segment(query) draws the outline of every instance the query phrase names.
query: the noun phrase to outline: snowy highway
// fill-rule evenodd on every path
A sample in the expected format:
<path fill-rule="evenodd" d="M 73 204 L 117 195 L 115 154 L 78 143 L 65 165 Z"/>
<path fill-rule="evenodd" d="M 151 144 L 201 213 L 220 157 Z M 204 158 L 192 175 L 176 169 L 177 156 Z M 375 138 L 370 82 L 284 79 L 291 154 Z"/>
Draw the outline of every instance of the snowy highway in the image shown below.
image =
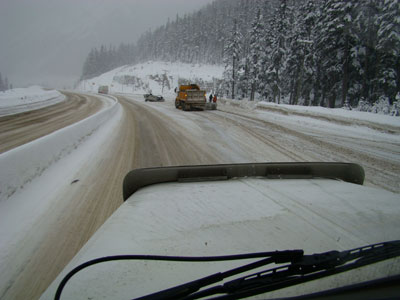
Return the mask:
<path fill-rule="evenodd" d="M 64 92 L 67 100 L 57 104 L 52 105 L 42 109 L 23 112 L 6 116 L 0 117 L 0 128 L 2 129 L 0 133 L 0 153 L 1 153 L 31 141 L 74 123 L 87 117 L 97 112 L 102 106 L 102 102 L 92 96 L 75 94 L 67 92 Z"/>
<path fill-rule="evenodd" d="M 385 126 L 371 122 L 359 127 L 355 120 L 353 125 L 334 118 L 322 121 L 317 118 L 286 116 L 278 113 L 258 112 L 250 116 L 249 113 L 232 111 L 229 107 L 222 109 L 232 115 L 236 122 L 242 122 L 263 140 L 273 144 L 294 161 L 318 161 L 341 162 L 352 162 L 362 165 L 366 173 L 366 180 L 365 184 L 386 189 L 393 192 L 400 193 L 400 180 L 400 128 L 392 127 L 390 133 L 385 132 L 389 126 Z M 277 161 L 273 157 L 271 161 Z"/>
<path fill-rule="evenodd" d="M 299 116 L 295 114 L 291 115 L 278 110 L 252 109 L 241 108 L 234 105 L 220 103 L 217 111 L 183 113 L 173 107 L 170 102 L 141 104 L 157 111 L 162 120 L 168 120 L 167 126 L 177 134 L 185 137 L 180 143 L 191 140 L 191 145 L 196 145 L 197 152 L 186 147 L 181 149 L 182 157 L 192 152 L 192 156 L 188 161 L 184 159 L 173 161 L 160 161 L 158 165 L 210 163 L 301 161 L 353 162 L 362 165 L 366 172 L 366 180 L 365 184 L 382 188 L 398 193 L 400 192 L 400 127 L 365 121 L 359 121 L 332 116 L 328 119 L 306 115 Z M 135 105 L 139 105 L 141 98 L 136 97 Z M 163 140 L 162 134 L 158 139 Z"/>
<path fill-rule="evenodd" d="M 68 155 L 69 162 L 55 162 L 55 167 L 33 181 L 21 191 L 3 203 L 1 209 L 10 208 L 9 212 L 16 214 L 18 219 L 18 206 L 14 207 L 10 200 L 24 204 L 24 195 L 40 198 L 39 186 L 45 191 L 48 204 L 42 206 L 34 219 L 7 245 L 0 248 L 0 299 L 37 299 L 52 281 L 83 245 L 104 222 L 122 204 L 122 181 L 127 172 L 134 168 L 162 166 L 250 162 L 330 161 L 353 162 L 361 164 L 366 172 L 366 184 L 400 193 L 400 126 L 392 126 L 389 131 L 382 131 L 386 127 L 372 122 L 355 126 L 334 117 L 329 121 L 305 115 L 289 115 L 281 111 L 240 107 L 224 101 L 219 103 L 218 111 L 201 111 L 185 112 L 175 109 L 172 98 L 162 103 L 145 103 L 142 95 L 114 95 L 118 100 L 118 106 L 111 120 Z M 94 97 L 75 95 L 79 104 L 64 107 L 68 115 L 74 115 L 77 110 L 88 116 L 99 110 L 99 106 L 81 100 Z M 37 139 L 35 127 L 31 127 L 29 135 Z M 2 220 L 2 237 L 7 234 Z M 52 181 L 46 181 L 46 177 L 53 177 Z M 68 124 L 59 123 L 62 127 Z M 13 144 L 11 139 L 7 144 Z"/>

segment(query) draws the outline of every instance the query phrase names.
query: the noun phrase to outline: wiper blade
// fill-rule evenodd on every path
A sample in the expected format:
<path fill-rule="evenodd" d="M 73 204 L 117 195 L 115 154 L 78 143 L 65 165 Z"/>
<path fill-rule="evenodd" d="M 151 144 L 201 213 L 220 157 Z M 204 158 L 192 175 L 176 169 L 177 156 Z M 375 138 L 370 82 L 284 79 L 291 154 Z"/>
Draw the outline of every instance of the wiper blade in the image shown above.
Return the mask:
<path fill-rule="evenodd" d="M 263 258 L 263 260 L 225 272 L 225 277 L 223 273 L 218 273 L 193 282 L 187 283 L 152 295 L 160 294 L 159 298 L 147 296 L 140 298 L 143 299 L 177 299 L 177 296 L 185 296 L 196 291 L 200 288 L 222 280 L 227 277 L 235 274 L 239 274 L 247 270 L 253 269 L 258 266 L 262 266 L 271 263 L 283 263 L 293 261 L 303 256 L 303 250 L 287 250 L 283 251 L 263 252 L 220 256 L 208 256 L 196 257 L 174 256 L 146 255 L 118 255 L 101 257 L 88 261 L 77 266 L 64 276 L 57 289 L 54 299 L 56 300 L 60 299 L 63 289 L 72 277 L 83 270 L 94 265 L 114 261 L 136 260 L 159 261 L 190 262 L 207 262 L 226 261 Z"/>
<path fill-rule="evenodd" d="M 188 262 L 208 262 L 249 259 L 261 258 L 263 259 L 227 271 L 218 273 L 162 291 L 138 298 L 142 300 L 167 299 L 197 299 L 205 297 L 218 295 L 217 298 L 207 298 L 211 299 L 239 299 L 283 288 L 346 271 L 395 257 L 400 256 L 400 240 L 380 243 L 343 251 L 333 251 L 309 255 L 304 255 L 303 250 L 292 250 L 242 254 L 236 255 L 205 257 L 192 257 L 145 255 L 122 255 L 102 257 L 89 261 L 77 266 L 64 277 L 59 285 L 55 295 L 55 299 L 60 299 L 63 290 L 67 283 L 74 275 L 90 266 L 111 261 L 132 260 L 146 260 Z M 209 286 L 232 276 L 238 275 L 272 263 L 285 265 L 249 275 L 229 281 L 223 284 L 207 288 Z"/>
<path fill-rule="evenodd" d="M 180 299 L 197 299 L 219 294 L 225 294 L 218 297 L 208 299 L 238 299 L 268 292 L 302 283 L 343 272 L 395 257 L 400 256 L 400 241 L 389 241 L 391 242 L 380 243 L 343 251 L 333 251 L 309 255 L 305 255 L 298 260 L 284 266 L 274 268 L 232 280 L 221 285 L 206 289 L 188 296 Z"/>
<path fill-rule="evenodd" d="M 179 299 L 187 296 L 196 292 L 203 287 L 213 284 L 235 275 L 243 273 L 247 271 L 273 263 L 286 263 L 295 261 L 302 257 L 304 253 L 303 250 L 288 250 L 284 251 L 266 252 L 264 256 L 267 256 L 264 259 L 229 270 L 225 272 L 216 273 L 212 275 L 190 282 L 171 288 L 158 292 L 134 299 L 137 300 Z M 236 255 L 234 259 L 241 259 L 248 258 L 246 255 Z M 231 260 L 228 255 L 219 259 L 217 260 Z"/>

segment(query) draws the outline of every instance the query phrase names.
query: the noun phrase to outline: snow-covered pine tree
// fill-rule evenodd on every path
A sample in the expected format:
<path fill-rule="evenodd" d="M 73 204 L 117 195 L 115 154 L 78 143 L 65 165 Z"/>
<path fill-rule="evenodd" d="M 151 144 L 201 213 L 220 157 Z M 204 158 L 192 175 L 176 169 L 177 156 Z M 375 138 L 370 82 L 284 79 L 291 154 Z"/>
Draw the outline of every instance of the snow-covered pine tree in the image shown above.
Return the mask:
<path fill-rule="evenodd" d="M 261 42 L 260 60 L 259 67 L 259 76 L 258 87 L 257 91 L 262 99 L 267 100 L 271 100 L 271 94 L 272 94 L 270 86 L 271 78 L 270 68 L 272 63 L 271 55 L 272 51 L 272 46 L 275 34 L 271 29 L 271 23 L 270 21 L 274 12 L 274 4 L 270 1 L 264 1 L 261 6 L 262 12 L 262 22 L 263 38 Z"/>
<path fill-rule="evenodd" d="M 377 90 L 377 73 L 378 59 L 376 45 L 377 47 L 378 19 L 382 4 L 382 0 L 363 0 L 355 3 L 355 9 L 356 13 L 353 26 L 355 37 L 355 41 L 354 45 L 351 49 L 351 67 L 353 70 L 349 84 L 348 99 L 351 106 L 356 107 L 361 98 L 370 103 L 372 103 L 376 101 L 378 97 Z"/>
<path fill-rule="evenodd" d="M 322 7 L 322 14 L 319 23 L 319 34 L 316 42 L 320 53 L 319 58 L 321 61 L 321 68 L 323 76 L 322 93 L 322 103 L 324 104 L 327 97 L 329 107 L 334 108 L 336 104 L 336 99 L 341 99 L 342 105 L 346 102 L 350 69 L 350 51 L 353 41 L 352 26 L 352 22 L 354 18 L 354 2 L 342 0 L 327 0 Z M 341 91 L 341 96 L 338 92 Z"/>
<path fill-rule="evenodd" d="M 313 0 L 306 0 L 301 5 L 299 9 L 300 14 L 296 17 L 301 18 L 297 21 L 299 27 L 301 39 L 302 49 L 304 53 L 302 80 L 300 87 L 301 90 L 300 95 L 303 100 L 303 105 L 307 106 L 312 104 L 312 97 L 315 93 L 314 89 L 316 78 L 315 53 L 314 49 L 315 45 L 316 23 L 318 17 L 319 7 L 317 3 Z"/>
<path fill-rule="evenodd" d="M 242 37 L 241 50 L 239 59 L 238 63 L 237 84 L 237 91 L 241 99 L 247 98 L 250 90 L 249 86 L 250 56 L 249 54 L 250 50 L 250 37 L 251 25 L 250 20 L 252 20 L 256 14 L 255 8 L 254 1 L 250 0 L 241 0 L 238 4 L 240 8 L 238 11 L 238 29 Z"/>
<path fill-rule="evenodd" d="M 272 91 L 272 98 L 273 102 L 280 103 L 285 81 L 283 77 L 286 69 L 287 49 L 287 39 L 290 23 L 288 9 L 287 0 L 279 0 L 278 5 L 272 18 L 270 24 L 270 31 L 271 35 L 270 44 L 271 49 L 270 56 L 270 64 L 268 70 L 268 79 L 271 91 Z"/>
<path fill-rule="evenodd" d="M 283 75 L 286 79 L 287 84 L 285 88 L 289 93 L 289 104 L 297 105 L 298 104 L 305 76 L 305 65 L 304 67 L 306 50 L 310 48 L 310 41 L 306 39 L 308 34 L 306 28 L 302 25 L 304 24 L 300 8 L 294 2 L 293 6 L 288 6 L 286 9 L 286 15 L 289 20 L 291 25 L 287 27 L 287 36 L 286 65 L 285 72 Z"/>
<path fill-rule="evenodd" d="M 256 91 L 258 90 L 259 79 L 261 71 L 261 57 L 263 49 L 264 43 L 264 36 L 262 18 L 261 11 L 259 7 L 257 13 L 255 20 L 253 21 L 250 36 L 249 51 L 248 56 L 249 54 L 249 71 L 250 93 L 250 101 L 254 101 Z"/>
<path fill-rule="evenodd" d="M 386 96 L 387 96 L 391 104 L 395 101 L 396 96 L 400 91 L 400 0 L 385 0 L 382 12 L 382 14 L 379 19 L 380 27 L 378 31 L 378 38 L 377 49 L 379 52 L 379 66 L 378 77 L 379 83 L 382 88 L 381 93 Z"/>
<path fill-rule="evenodd" d="M 92 48 L 87 57 L 84 63 L 82 73 L 81 79 L 88 79 L 92 77 L 96 76 L 97 72 L 96 66 L 97 60 L 97 49 L 93 48 Z"/>
<path fill-rule="evenodd" d="M 241 33 L 238 29 L 238 24 L 237 19 L 233 19 L 233 27 L 231 31 L 230 36 L 228 37 L 224 51 L 225 72 L 224 76 L 227 82 L 230 82 L 231 98 L 234 99 L 235 95 L 237 79 L 237 75 L 239 66 L 239 60 L 241 49 L 241 45 L 242 37 Z"/>

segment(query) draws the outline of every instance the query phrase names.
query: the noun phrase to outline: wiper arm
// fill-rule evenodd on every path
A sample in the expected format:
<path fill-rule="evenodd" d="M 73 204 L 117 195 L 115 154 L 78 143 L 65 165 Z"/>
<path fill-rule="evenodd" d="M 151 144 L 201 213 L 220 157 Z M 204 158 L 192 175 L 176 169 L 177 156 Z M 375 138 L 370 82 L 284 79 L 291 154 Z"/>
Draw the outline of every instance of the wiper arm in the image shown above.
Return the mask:
<path fill-rule="evenodd" d="M 206 289 L 183 298 L 181 299 L 197 299 L 218 294 L 226 294 L 213 299 L 237 299 L 251 296 L 283 288 L 328 276 L 364 266 L 377 262 L 400 256 L 400 241 L 392 241 L 383 243 L 375 244 L 349 250 L 341 251 L 333 251 L 310 255 L 305 255 L 290 264 L 256 273 L 233 280 L 221 285 Z"/>
<path fill-rule="evenodd" d="M 162 291 L 138 298 L 142 300 L 157 299 L 195 299 L 215 295 L 220 295 L 216 299 L 238 299 L 275 290 L 335 274 L 395 257 L 400 256 L 400 241 L 392 241 L 362 247 L 344 251 L 333 251 L 310 255 L 304 255 L 303 250 L 291 250 L 270 252 L 252 253 L 236 255 L 205 257 L 191 257 L 144 255 L 122 255 L 103 257 L 86 262 L 74 268 L 64 277 L 59 285 L 55 295 L 55 299 L 60 299 L 62 291 L 67 283 L 74 275 L 90 266 L 111 261 L 132 260 L 150 260 L 184 262 L 208 262 L 262 258 L 261 260 L 238 267 L 227 271 L 218 273 Z M 229 277 L 237 275 L 272 263 L 278 264 L 291 263 L 286 265 L 270 269 L 232 280 L 223 284 L 209 288 L 205 288 Z"/>
<path fill-rule="evenodd" d="M 159 261 L 190 262 L 207 262 L 226 261 L 262 258 L 260 261 L 231 270 L 224 273 L 219 273 L 163 291 L 147 296 L 138 299 L 176 299 L 190 294 L 201 288 L 222 280 L 227 277 L 261 266 L 271 263 L 283 263 L 295 260 L 303 256 L 303 250 L 287 250 L 285 251 L 264 252 L 254 253 L 250 253 L 234 255 L 197 257 L 171 256 L 149 255 L 118 255 L 102 257 L 88 261 L 77 266 L 64 276 L 57 289 L 54 299 L 56 300 L 60 299 L 63 290 L 66 285 L 73 276 L 89 267 L 94 265 L 113 261 L 136 260 Z"/>
<path fill-rule="evenodd" d="M 204 287 L 221 281 L 229 277 L 273 263 L 285 263 L 294 261 L 303 256 L 303 250 L 288 250 L 284 251 L 278 251 L 266 253 L 267 258 L 233 269 L 224 272 L 216 273 L 212 275 L 193 281 L 171 288 L 158 292 L 134 299 L 139 300 L 178 299 L 183 298 L 198 291 L 200 289 Z M 220 260 L 232 260 L 227 256 L 225 257 L 220 257 Z M 238 255 L 243 257 L 242 259 L 247 258 L 243 255 Z"/>

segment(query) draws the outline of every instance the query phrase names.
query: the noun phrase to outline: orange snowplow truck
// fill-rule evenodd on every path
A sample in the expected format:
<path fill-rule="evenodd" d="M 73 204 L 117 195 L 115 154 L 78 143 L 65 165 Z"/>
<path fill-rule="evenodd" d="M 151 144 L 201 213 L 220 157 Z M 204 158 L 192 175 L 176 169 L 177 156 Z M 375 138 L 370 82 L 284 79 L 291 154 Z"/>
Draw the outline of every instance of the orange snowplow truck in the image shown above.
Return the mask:
<path fill-rule="evenodd" d="M 175 108 L 182 108 L 182 110 L 186 111 L 195 109 L 199 109 L 204 110 L 206 102 L 206 91 L 200 89 L 198 85 L 194 84 L 188 85 L 181 85 L 177 92 L 177 96 L 175 102 Z"/>

